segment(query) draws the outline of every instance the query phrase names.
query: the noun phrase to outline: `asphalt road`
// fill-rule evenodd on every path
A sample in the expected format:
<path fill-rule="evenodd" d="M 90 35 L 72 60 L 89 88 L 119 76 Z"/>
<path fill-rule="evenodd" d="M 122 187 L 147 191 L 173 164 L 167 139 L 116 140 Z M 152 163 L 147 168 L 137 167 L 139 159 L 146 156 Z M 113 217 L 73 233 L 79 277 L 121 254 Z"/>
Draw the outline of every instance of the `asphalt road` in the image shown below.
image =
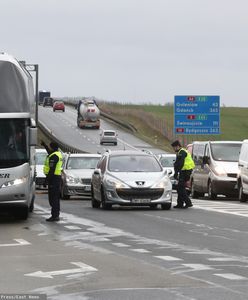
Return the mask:
<path fill-rule="evenodd" d="M 70 106 L 66 106 L 65 112 L 59 111 L 53 112 L 52 107 L 45 107 L 39 106 L 39 120 L 60 140 L 68 144 L 73 146 L 86 152 L 92 153 L 103 152 L 107 149 L 117 150 L 126 149 L 146 149 L 151 151 L 154 153 L 163 153 L 164 151 L 153 147 L 140 139 L 137 138 L 127 131 L 123 130 L 114 123 L 108 122 L 102 119 L 101 121 L 100 130 L 92 129 L 81 129 L 77 127 L 77 112 L 74 108 Z M 118 145 L 108 144 L 100 145 L 100 131 L 107 129 L 116 130 L 118 133 Z"/>
<path fill-rule="evenodd" d="M 247 235 L 248 203 L 240 203 L 231 199 L 221 198 L 215 201 L 192 199 L 194 206 L 188 209 L 173 209 L 166 211 L 159 209 L 152 210 L 148 208 L 125 208 L 115 207 L 111 210 L 93 209 L 89 200 L 84 200 L 75 197 L 70 200 L 61 201 L 61 221 L 57 223 L 49 223 L 44 220 L 50 215 L 46 191 L 37 191 L 34 211 L 27 221 L 17 221 L 10 215 L 0 212 L 0 262 L 1 268 L 0 293 L 15 293 L 44 294 L 49 299 L 117 300 L 131 299 L 206 300 L 211 299 L 215 300 L 248 299 L 248 240 Z M 48 109 L 40 108 L 40 117 L 59 138 L 68 138 L 91 151 L 100 147 L 97 131 L 89 130 L 80 130 L 76 128 L 75 111 L 67 109 L 67 113 L 53 113 Z M 138 145 L 145 146 L 143 142 L 118 128 L 120 138 L 132 147 Z M 114 125 L 102 122 L 103 127 L 109 128 Z M 176 193 L 172 198 L 175 204 Z"/>

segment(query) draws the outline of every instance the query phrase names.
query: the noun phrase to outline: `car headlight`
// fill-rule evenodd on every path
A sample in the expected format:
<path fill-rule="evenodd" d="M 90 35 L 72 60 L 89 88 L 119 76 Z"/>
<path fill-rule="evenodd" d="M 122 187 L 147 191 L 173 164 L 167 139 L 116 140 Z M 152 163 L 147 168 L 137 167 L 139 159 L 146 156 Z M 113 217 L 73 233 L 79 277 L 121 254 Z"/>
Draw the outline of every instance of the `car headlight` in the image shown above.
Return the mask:
<path fill-rule="evenodd" d="M 216 175 L 221 176 L 227 176 L 227 173 L 226 172 L 222 167 L 218 166 L 214 168 L 214 173 L 215 171 Z"/>
<path fill-rule="evenodd" d="M 118 189 L 123 188 L 127 187 L 126 186 L 124 183 L 116 179 L 112 178 L 107 178 L 105 181 L 106 185 L 109 187 Z"/>
<path fill-rule="evenodd" d="M 26 182 L 28 178 L 26 175 L 25 177 L 17 178 L 13 180 L 9 181 L 6 182 L 2 184 L 1 188 L 4 188 L 18 185 L 22 184 Z"/>
<path fill-rule="evenodd" d="M 155 184 L 154 184 L 152 188 L 160 188 L 167 189 L 165 190 L 171 189 L 171 184 L 170 180 L 166 179 L 164 179 L 159 182 Z"/>
<path fill-rule="evenodd" d="M 66 178 L 66 182 L 72 184 L 76 184 L 80 182 L 79 178 L 71 176 L 68 176 L 67 174 Z"/>

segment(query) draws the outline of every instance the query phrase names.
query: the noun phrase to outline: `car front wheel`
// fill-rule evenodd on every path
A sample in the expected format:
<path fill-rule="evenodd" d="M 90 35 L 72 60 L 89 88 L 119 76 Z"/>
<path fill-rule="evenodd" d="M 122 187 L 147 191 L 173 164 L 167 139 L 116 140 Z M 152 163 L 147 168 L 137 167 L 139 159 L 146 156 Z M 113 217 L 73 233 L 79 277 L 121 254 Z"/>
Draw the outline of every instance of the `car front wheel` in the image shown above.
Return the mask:
<path fill-rule="evenodd" d="M 161 209 L 164 210 L 170 210 L 171 208 L 171 203 L 163 203 L 165 204 L 161 204 Z"/>
<path fill-rule="evenodd" d="M 106 210 L 110 209 L 112 208 L 112 204 L 106 203 L 106 196 L 103 188 L 102 187 L 101 196 L 101 200 L 102 208 Z"/>
<path fill-rule="evenodd" d="M 246 202 L 248 199 L 247 194 L 246 196 L 243 192 L 243 189 L 242 184 L 240 184 L 238 189 L 238 193 L 239 201 L 242 202 Z"/>
<path fill-rule="evenodd" d="M 212 186 L 211 180 L 210 182 L 209 180 L 208 187 L 208 198 L 211 200 L 215 200 L 217 198 L 217 194 L 213 193 Z"/>

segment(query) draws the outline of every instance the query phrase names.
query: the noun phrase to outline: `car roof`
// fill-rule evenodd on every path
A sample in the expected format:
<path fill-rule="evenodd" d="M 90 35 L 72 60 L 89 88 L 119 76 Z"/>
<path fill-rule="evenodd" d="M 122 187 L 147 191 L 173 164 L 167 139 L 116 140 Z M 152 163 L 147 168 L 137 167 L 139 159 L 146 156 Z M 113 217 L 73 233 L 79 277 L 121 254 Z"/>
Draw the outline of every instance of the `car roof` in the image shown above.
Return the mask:
<path fill-rule="evenodd" d="M 36 148 L 35 151 L 37 153 L 46 153 L 48 152 L 44 149 L 40 148 Z"/>
<path fill-rule="evenodd" d="M 142 151 L 128 150 L 118 150 L 114 151 L 106 151 L 107 154 L 111 156 L 120 156 L 133 155 L 146 156 L 150 156 L 154 157 L 154 155 L 152 154 L 147 153 Z"/>
<path fill-rule="evenodd" d="M 99 158 L 102 156 L 99 154 L 93 154 L 79 153 L 72 153 L 67 156 L 69 157 L 77 157 L 75 158 L 82 157 L 88 157 L 95 158 L 95 157 Z"/>

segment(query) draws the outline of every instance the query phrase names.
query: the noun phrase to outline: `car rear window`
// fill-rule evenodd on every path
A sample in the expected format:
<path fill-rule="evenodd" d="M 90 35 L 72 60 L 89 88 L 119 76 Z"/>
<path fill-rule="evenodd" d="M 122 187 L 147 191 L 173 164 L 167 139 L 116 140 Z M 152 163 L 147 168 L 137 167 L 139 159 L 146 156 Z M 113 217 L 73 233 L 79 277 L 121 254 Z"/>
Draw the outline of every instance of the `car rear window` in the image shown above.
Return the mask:
<path fill-rule="evenodd" d="M 104 132 L 104 135 L 107 136 L 115 136 L 115 132 Z"/>

